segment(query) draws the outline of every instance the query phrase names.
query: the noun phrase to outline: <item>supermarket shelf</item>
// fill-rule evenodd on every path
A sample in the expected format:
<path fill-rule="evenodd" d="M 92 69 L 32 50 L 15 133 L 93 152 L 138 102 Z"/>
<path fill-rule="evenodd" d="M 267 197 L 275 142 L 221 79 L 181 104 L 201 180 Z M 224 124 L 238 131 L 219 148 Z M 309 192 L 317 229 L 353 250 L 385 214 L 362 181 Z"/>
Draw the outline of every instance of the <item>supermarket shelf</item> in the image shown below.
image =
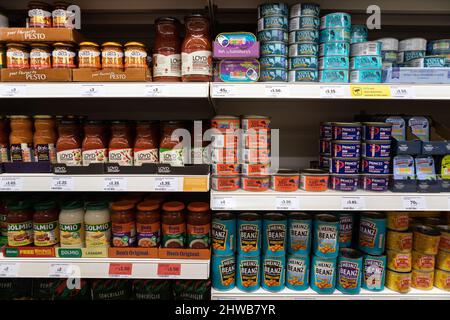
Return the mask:
<path fill-rule="evenodd" d="M 250 293 L 241 291 L 236 288 L 229 291 L 219 291 L 212 289 L 211 294 L 212 300 L 289 300 L 373 300 L 450 300 L 450 293 L 436 288 L 429 291 L 424 291 L 413 289 L 407 294 L 401 294 L 388 289 L 386 289 L 380 292 L 373 292 L 362 289 L 360 293 L 361 294 L 353 295 L 344 294 L 336 290 L 333 294 L 326 295 L 316 293 L 310 288 L 304 291 L 294 291 L 286 288 L 280 292 L 274 293 L 261 289 Z"/>
<path fill-rule="evenodd" d="M 300 190 L 293 192 L 276 192 L 271 190 L 259 193 L 240 190 L 234 192 L 225 192 L 211 191 L 211 206 L 212 210 L 245 210 L 274 211 L 313 210 L 317 211 L 340 210 L 353 210 L 360 211 L 367 210 L 388 211 L 392 210 L 413 211 L 445 211 L 449 210 L 450 193 L 416 193 L 370 192 L 366 191 L 348 192 L 350 193 L 329 190 L 324 192 L 307 192 Z"/>

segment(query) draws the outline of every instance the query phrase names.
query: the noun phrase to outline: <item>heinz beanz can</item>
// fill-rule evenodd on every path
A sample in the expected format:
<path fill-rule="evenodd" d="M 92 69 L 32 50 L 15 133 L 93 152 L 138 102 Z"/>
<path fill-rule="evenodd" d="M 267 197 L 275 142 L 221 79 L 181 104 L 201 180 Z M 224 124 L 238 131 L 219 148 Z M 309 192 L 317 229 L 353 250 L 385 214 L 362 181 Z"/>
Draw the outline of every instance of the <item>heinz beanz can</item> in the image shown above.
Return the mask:
<path fill-rule="evenodd" d="M 259 256 L 261 251 L 261 232 L 262 226 L 261 215 L 254 213 L 242 213 L 238 216 L 237 227 L 237 248 L 238 254 L 243 255 L 255 255 Z"/>
<path fill-rule="evenodd" d="M 382 255 L 378 256 L 364 255 L 363 264 L 363 269 L 362 288 L 371 291 L 383 291 L 384 287 L 386 271 L 386 256 Z"/>
<path fill-rule="evenodd" d="M 379 255 L 383 254 L 385 248 L 386 228 L 386 215 L 383 213 L 367 212 L 362 214 L 360 221 L 359 236 L 359 249 L 364 252 L 368 254 L 375 255 Z"/>
<path fill-rule="evenodd" d="M 302 291 L 308 289 L 309 285 L 309 279 L 310 259 L 309 255 L 288 255 L 286 263 L 286 287 L 292 290 L 298 291 Z"/>
<path fill-rule="evenodd" d="M 314 223 L 314 240 L 313 244 L 314 250 L 314 254 L 320 257 L 332 258 L 336 258 L 338 256 L 339 246 L 339 219 L 335 216 L 328 214 L 320 214 L 315 217 Z"/>
<path fill-rule="evenodd" d="M 311 248 L 312 223 L 312 219 L 310 215 L 306 213 L 297 212 L 293 212 L 288 215 L 288 243 L 287 247 L 288 253 L 298 255 L 309 255 Z"/>
<path fill-rule="evenodd" d="M 238 255 L 236 265 L 236 287 L 241 290 L 247 292 L 251 292 L 256 290 L 260 288 L 260 256 L 254 256 Z"/>
<path fill-rule="evenodd" d="M 234 214 L 225 212 L 219 212 L 213 214 L 212 221 L 212 246 L 213 254 L 218 255 L 227 255 L 234 254 L 235 250 L 236 228 L 236 219 Z"/>
<path fill-rule="evenodd" d="M 224 291 L 232 289 L 235 287 L 235 258 L 234 254 L 230 255 L 212 255 L 212 284 L 213 288 L 220 291 Z"/>
<path fill-rule="evenodd" d="M 280 256 L 286 254 L 287 224 L 287 219 L 285 215 L 281 213 L 266 213 L 263 217 L 263 234 L 262 238 L 263 242 L 262 247 L 263 251 L 263 255 Z"/>
<path fill-rule="evenodd" d="M 336 258 L 325 258 L 314 256 L 313 255 L 311 265 L 311 279 L 310 284 L 312 289 L 316 292 L 320 294 L 331 294 L 335 291 L 336 277 Z"/>
<path fill-rule="evenodd" d="M 337 277 L 336 288 L 343 293 L 348 294 L 359 294 L 361 287 L 362 265 L 362 254 L 357 250 L 349 248 L 342 248 L 339 255 L 337 265 Z"/>
<path fill-rule="evenodd" d="M 272 256 L 266 255 L 262 257 L 261 263 L 262 283 L 261 287 L 269 291 L 276 292 L 281 291 L 285 286 L 285 256 Z"/>
<path fill-rule="evenodd" d="M 339 247 L 341 248 L 345 248 L 350 247 L 352 241 L 353 233 L 353 215 L 354 214 L 350 213 L 340 212 L 342 213 L 338 213 L 339 221 Z"/>

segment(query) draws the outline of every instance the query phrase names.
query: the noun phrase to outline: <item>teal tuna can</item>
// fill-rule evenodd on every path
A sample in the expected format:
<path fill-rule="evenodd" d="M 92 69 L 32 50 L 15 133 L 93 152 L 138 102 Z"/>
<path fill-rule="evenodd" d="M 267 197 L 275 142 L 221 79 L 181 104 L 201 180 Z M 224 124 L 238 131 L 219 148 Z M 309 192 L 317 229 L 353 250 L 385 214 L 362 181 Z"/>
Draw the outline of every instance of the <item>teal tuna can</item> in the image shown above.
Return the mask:
<path fill-rule="evenodd" d="M 399 64 L 408 62 L 414 59 L 421 58 L 425 57 L 426 53 L 426 51 L 424 50 L 416 50 L 412 51 L 407 51 L 399 52 L 397 56 L 397 63 L 399 63 Z"/>
<path fill-rule="evenodd" d="M 280 16 L 273 16 L 263 17 L 259 19 L 258 20 L 258 31 L 261 31 L 269 29 L 282 29 L 287 30 L 288 28 L 288 20 L 287 16 L 283 16 L 279 15 Z"/>
<path fill-rule="evenodd" d="M 289 8 L 287 4 L 283 3 L 266 3 L 258 6 L 258 18 L 260 18 L 270 16 L 275 16 L 279 15 L 288 16 L 289 12 Z"/>
<path fill-rule="evenodd" d="M 288 255 L 286 263 L 286 287 L 292 290 L 298 291 L 302 291 L 308 289 L 309 285 L 310 255 Z"/>
<path fill-rule="evenodd" d="M 314 232 L 313 249 L 314 255 L 321 257 L 331 258 L 335 258 L 338 256 L 339 248 L 339 218 L 333 215 L 329 214 L 319 214 L 315 216 L 314 225 Z"/>
<path fill-rule="evenodd" d="M 371 291 L 383 291 L 384 289 L 386 269 L 386 256 L 382 255 L 378 256 L 364 255 L 363 260 L 363 269 L 362 288 Z"/>
<path fill-rule="evenodd" d="M 309 255 L 311 248 L 311 239 L 313 230 L 312 219 L 310 215 L 306 213 L 297 212 L 293 212 L 288 215 L 288 246 L 287 244 L 288 253 L 298 255 Z"/>
<path fill-rule="evenodd" d="M 349 81 L 349 70 L 331 69 L 322 69 L 324 70 L 319 70 L 319 82 L 332 83 L 348 83 Z"/>
<path fill-rule="evenodd" d="M 268 56 L 264 56 L 260 57 L 259 61 L 260 61 L 261 68 L 266 69 L 283 68 L 287 68 L 288 66 L 288 59 L 286 56 L 278 55 L 270 55 Z"/>
<path fill-rule="evenodd" d="M 262 224 L 261 215 L 254 213 L 242 213 L 238 216 L 237 225 L 237 251 L 239 255 L 245 255 L 260 256 L 261 252 L 261 236 Z"/>
<path fill-rule="evenodd" d="M 320 294 L 331 294 L 335 291 L 336 279 L 336 258 L 325 258 L 314 256 L 313 255 L 311 263 L 311 278 L 310 285 L 312 289 L 316 292 Z"/>
<path fill-rule="evenodd" d="M 236 270 L 237 273 L 236 278 L 236 287 L 241 290 L 245 292 L 251 292 L 255 291 L 260 288 L 260 277 L 261 273 L 260 266 L 260 256 L 255 256 L 237 255 Z"/>
<path fill-rule="evenodd" d="M 345 294 L 356 294 L 360 293 L 361 286 L 362 270 L 362 253 L 357 250 L 349 248 L 342 248 L 339 255 L 337 265 L 337 277 L 336 288 L 341 292 Z"/>
<path fill-rule="evenodd" d="M 263 42 L 288 42 L 288 33 L 286 30 L 282 29 L 267 29 L 257 33 L 257 37 L 258 41 Z"/>
<path fill-rule="evenodd" d="M 298 30 L 290 32 L 289 35 L 289 44 L 301 43 L 305 42 L 310 43 L 318 43 L 319 41 L 319 31 L 316 29 L 301 29 L 303 30 Z"/>
<path fill-rule="evenodd" d="M 324 56 L 319 59 L 319 69 L 333 69 L 342 70 L 349 69 L 349 57 L 347 56 Z"/>
<path fill-rule="evenodd" d="M 326 29 L 320 30 L 319 41 L 320 43 L 337 42 L 350 42 L 351 35 L 350 29 L 346 28 L 330 28 Z"/>
<path fill-rule="evenodd" d="M 213 255 L 211 260 L 212 268 L 211 272 L 212 274 L 212 285 L 214 289 L 221 291 L 225 291 L 233 289 L 235 286 L 235 280 L 236 274 L 235 265 L 236 263 L 234 254 L 232 255 L 225 255 L 221 256 L 217 255 Z"/>
<path fill-rule="evenodd" d="M 236 240 L 236 218 L 235 214 L 231 213 L 223 212 L 213 213 L 212 220 L 211 232 L 212 242 L 212 250 L 213 254 L 218 255 L 229 255 L 234 254 L 236 246 L 235 244 Z"/>
<path fill-rule="evenodd" d="M 311 29 L 318 29 L 320 25 L 320 20 L 318 17 L 314 16 L 298 16 L 300 17 L 295 17 L 290 19 L 289 24 L 289 29 L 290 31 L 306 29 L 310 28 Z"/>
<path fill-rule="evenodd" d="M 306 43 L 299 43 L 293 44 L 289 46 L 289 55 L 291 58 L 297 56 L 314 55 L 315 57 L 318 53 L 318 44 L 313 42 L 309 43 L 305 42 Z"/>
<path fill-rule="evenodd" d="M 267 43 L 262 43 L 260 46 L 260 52 L 261 56 L 270 55 L 280 55 L 287 56 L 288 54 L 288 47 L 286 43 L 284 42 L 265 42 Z"/>
<path fill-rule="evenodd" d="M 339 12 L 335 12 L 337 13 L 331 13 L 326 15 L 321 18 L 321 24 L 320 28 L 322 29 L 331 28 L 346 28 L 350 29 L 351 27 L 351 18 L 350 14 Z"/>
<path fill-rule="evenodd" d="M 304 68 L 308 69 L 309 68 L 314 69 L 318 68 L 318 60 L 317 56 L 313 55 L 304 55 L 306 56 L 301 56 L 291 57 L 289 60 L 289 69 L 291 70 L 295 69 Z"/>
<path fill-rule="evenodd" d="M 287 239 L 287 218 L 285 214 L 279 213 L 266 213 L 263 217 L 263 223 L 262 250 L 262 254 L 272 256 L 280 256 L 285 255 L 286 251 Z"/>
<path fill-rule="evenodd" d="M 350 48 L 350 43 L 348 42 L 330 42 L 328 43 L 324 43 L 320 44 L 319 49 L 319 56 L 349 56 Z"/>
<path fill-rule="evenodd" d="M 286 256 L 268 256 L 266 255 L 262 257 L 261 264 L 261 276 L 262 282 L 261 286 L 265 289 L 272 292 L 278 292 L 284 289 L 285 285 L 285 264 Z"/>
<path fill-rule="evenodd" d="M 350 82 L 353 83 L 381 83 L 382 81 L 382 72 L 381 67 L 380 69 L 374 70 L 352 70 L 350 73 Z"/>
<path fill-rule="evenodd" d="M 286 82 L 288 79 L 288 73 L 286 68 L 272 68 L 270 69 L 263 69 L 261 70 L 260 81 L 263 82 Z"/>
<path fill-rule="evenodd" d="M 368 29 L 366 25 L 352 25 L 351 28 L 351 41 L 352 45 L 353 43 L 366 42 L 368 38 Z"/>
<path fill-rule="evenodd" d="M 386 228 L 386 215 L 383 213 L 369 212 L 361 214 L 359 230 L 359 249 L 365 253 L 372 255 L 379 255 L 383 254 L 385 248 Z"/>
<path fill-rule="evenodd" d="M 339 230 L 339 247 L 341 248 L 345 248 L 350 247 L 351 243 L 352 243 L 353 231 L 354 218 L 352 213 L 345 213 L 343 212 L 338 214 L 339 220 L 340 229 Z"/>
<path fill-rule="evenodd" d="M 290 70 L 288 74 L 288 81 L 291 82 L 317 82 L 318 77 L 318 73 L 317 69 L 309 68 L 311 69 L 298 69 Z"/>
<path fill-rule="evenodd" d="M 382 56 L 374 55 L 376 56 L 360 56 L 352 57 L 350 60 L 350 69 L 364 70 L 371 69 L 381 69 L 382 67 Z"/>

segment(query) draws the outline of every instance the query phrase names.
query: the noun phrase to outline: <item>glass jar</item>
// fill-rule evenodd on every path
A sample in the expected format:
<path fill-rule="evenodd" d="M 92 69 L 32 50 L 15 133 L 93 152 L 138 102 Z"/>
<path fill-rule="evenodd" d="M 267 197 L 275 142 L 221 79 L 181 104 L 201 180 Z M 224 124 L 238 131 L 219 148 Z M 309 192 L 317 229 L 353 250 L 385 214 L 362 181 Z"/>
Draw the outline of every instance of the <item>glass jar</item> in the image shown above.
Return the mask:
<path fill-rule="evenodd" d="M 7 43 L 6 62 L 6 67 L 10 69 L 28 69 L 30 66 L 29 58 L 30 59 L 29 49 L 27 45 L 18 43 Z"/>
<path fill-rule="evenodd" d="M 152 200 L 148 200 L 142 202 L 138 204 L 137 209 L 138 209 L 136 217 L 137 243 L 137 247 L 158 247 L 160 242 L 160 237 L 161 233 L 160 228 L 160 205 L 158 201 Z"/>
<path fill-rule="evenodd" d="M 84 247 L 84 218 L 85 212 L 83 202 L 75 200 L 63 203 L 61 209 L 59 216 L 60 234 L 60 243 L 61 247 L 70 248 L 80 248 Z"/>
<path fill-rule="evenodd" d="M 125 69 L 130 68 L 147 68 L 147 52 L 144 44 L 139 42 L 129 42 L 124 45 Z"/>
<path fill-rule="evenodd" d="M 114 42 L 107 42 L 102 44 L 102 65 L 103 69 L 120 69 L 122 70 L 124 66 L 123 61 L 124 54 L 123 52 L 122 45 L 118 43 Z"/>
<path fill-rule="evenodd" d="M 88 68 L 97 70 L 101 69 L 101 58 L 100 49 L 98 44 L 93 42 L 83 42 L 79 44 L 78 59 L 78 68 Z"/>
<path fill-rule="evenodd" d="M 52 28 L 52 15 L 50 9 L 50 5 L 44 2 L 38 1 L 30 1 L 28 4 L 28 16 L 29 20 L 28 25 L 29 28 Z"/>
<path fill-rule="evenodd" d="M 58 132 L 59 136 L 56 144 L 57 158 L 57 162 L 65 164 L 68 166 L 82 166 L 81 148 L 80 135 L 79 130 L 79 126 L 77 122 L 73 120 L 61 120 L 58 127 Z"/>
<path fill-rule="evenodd" d="M 184 204 L 181 202 L 174 201 L 165 203 L 162 207 L 163 211 L 161 219 L 162 225 L 162 238 L 161 247 L 166 248 L 184 248 L 186 241 L 186 230 L 185 219 L 183 211 L 185 208 Z"/>
<path fill-rule="evenodd" d="M 122 166 L 133 166 L 133 151 L 131 138 L 130 133 L 130 127 L 128 123 L 124 121 L 113 121 L 111 125 L 111 139 L 109 145 L 109 163 L 116 163 Z"/>
<path fill-rule="evenodd" d="M 76 68 L 75 58 L 76 56 L 74 46 L 73 44 L 67 43 L 58 42 L 53 45 L 54 49 L 52 53 L 52 62 L 53 68 Z"/>
<path fill-rule="evenodd" d="M 51 59 L 52 53 L 51 48 L 49 45 L 42 43 L 33 43 L 32 45 L 31 43 L 30 60 L 30 69 L 48 69 L 52 67 Z"/>
<path fill-rule="evenodd" d="M 133 247 L 135 243 L 136 239 L 136 225 L 134 208 L 135 206 L 133 202 L 127 201 L 120 201 L 112 204 L 111 208 L 112 236 L 112 247 Z"/>
<path fill-rule="evenodd" d="M 84 217 L 85 231 L 85 240 L 87 248 L 105 248 L 110 246 L 111 234 L 111 221 L 110 212 L 108 208 L 108 204 L 105 202 L 92 202 L 87 204 L 86 208 L 86 212 Z"/>
<path fill-rule="evenodd" d="M 0 117 L 0 163 L 4 163 L 9 161 L 9 125 L 8 121 L 5 117 L 1 116 Z"/>
<path fill-rule="evenodd" d="M 160 163 L 164 163 L 169 164 L 173 166 L 184 166 L 184 160 L 183 149 L 181 145 L 179 145 L 182 140 L 181 136 L 177 137 L 176 136 L 172 137 L 175 130 L 183 128 L 182 122 L 178 121 L 168 121 L 162 123 L 161 133 L 160 148 L 159 157 Z"/>
<path fill-rule="evenodd" d="M 6 62 L 6 48 L 4 44 L 2 43 L 0 43 L 0 69 L 5 68 L 7 67 Z"/>
<path fill-rule="evenodd" d="M 56 1 L 53 6 L 52 17 L 52 27 L 55 28 L 70 28 L 72 24 L 69 23 L 70 20 L 73 19 L 73 13 L 67 10 L 67 9 L 70 5 L 69 3 L 61 1 Z"/>
<path fill-rule="evenodd" d="M 33 162 L 34 158 L 33 145 L 33 124 L 31 118 L 27 116 L 21 115 L 15 115 L 10 117 L 10 125 L 11 129 L 9 137 L 10 145 L 10 154 L 11 162 Z"/>
<path fill-rule="evenodd" d="M 51 246 L 55 245 L 59 243 L 59 223 L 58 219 L 59 211 L 55 201 L 51 200 L 50 201 L 40 202 L 35 204 L 34 208 L 35 212 L 33 216 L 34 246 Z"/>
<path fill-rule="evenodd" d="M 6 217 L 7 229 L 8 245 L 13 247 L 17 247 L 31 245 L 33 242 L 33 211 L 31 203 L 27 201 L 18 201 L 12 203 L 7 206 L 7 219 Z"/>
<path fill-rule="evenodd" d="M 192 202 L 187 206 L 188 211 L 187 220 L 187 247 L 195 249 L 208 249 L 210 245 L 211 212 L 208 203 L 202 202 Z"/>
<path fill-rule="evenodd" d="M 48 115 L 36 115 L 34 118 L 34 124 L 35 130 L 33 138 L 34 150 L 34 157 L 37 162 L 42 161 L 49 161 L 52 163 L 56 163 L 56 141 L 57 139 L 55 129 L 55 121 L 53 117 Z"/>
<path fill-rule="evenodd" d="M 158 154 L 158 141 L 157 124 L 149 121 L 139 121 L 136 126 L 136 136 L 134 144 L 134 166 L 140 166 L 145 163 L 158 163 L 159 159 Z"/>
<path fill-rule="evenodd" d="M 105 133 L 105 128 L 102 121 L 89 120 L 84 126 L 84 137 L 82 145 L 82 156 L 83 166 L 87 166 L 91 163 L 106 163 L 108 160 L 108 150 L 105 141 L 104 137 Z"/>

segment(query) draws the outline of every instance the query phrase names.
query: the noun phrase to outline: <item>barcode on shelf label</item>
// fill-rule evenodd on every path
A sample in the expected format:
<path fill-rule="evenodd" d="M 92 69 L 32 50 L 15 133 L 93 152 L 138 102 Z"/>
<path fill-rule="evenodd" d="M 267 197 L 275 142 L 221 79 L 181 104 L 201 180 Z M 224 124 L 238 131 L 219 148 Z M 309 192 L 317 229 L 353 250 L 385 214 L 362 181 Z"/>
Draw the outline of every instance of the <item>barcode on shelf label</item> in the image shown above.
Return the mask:
<path fill-rule="evenodd" d="M 237 94 L 237 88 L 233 85 L 221 85 L 213 84 L 212 89 L 213 96 L 222 97 L 229 97 L 236 96 Z"/>
<path fill-rule="evenodd" d="M 366 206 L 365 205 L 365 198 L 363 197 L 356 196 L 352 197 L 342 197 L 341 200 L 341 209 L 344 210 L 364 210 Z"/>
<path fill-rule="evenodd" d="M 73 178 L 71 177 L 53 177 L 52 179 L 51 186 L 51 190 L 54 191 L 73 191 L 74 189 L 74 185 Z"/>
<path fill-rule="evenodd" d="M 154 189 L 155 191 L 159 191 L 174 192 L 179 191 L 179 181 L 180 181 L 178 177 L 156 177 L 155 180 L 155 185 Z"/>
<path fill-rule="evenodd" d="M 127 179 L 123 177 L 117 178 L 113 178 L 107 177 L 109 178 L 104 178 L 104 191 L 126 191 L 127 189 Z"/>
<path fill-rule="evenodd" d="M 265 88 L 265 93 L 266 97 L 289 97 L 290 95 L 290 90 L 288 86 L 284 85 L 266 85 Z"/>
<path fill-rule="evenodd" d="M 415 91 L 414 87 L 408 86 L 391 86 L 391 95 L 393 98 L 406 99 L 412 99 L 416 97 Z"/>
<path fill-rule="evenodd" d="M 14 177 L 2 177 L 0 181 L 0 191 L 22 191 L 23 189 L 23 180 L 22 178 Z"/>
<path fill-rule="evenodd" d="M 320 89 L 320 94 L 321 98 L 333 98 L 348 97 L 350 96 L 349 91 L 349 87 L 347 86 L 321 86 Z"/>
<path fill-rule="evenodd" d="M 131 277 L 133 264 L 131 263 L 110 263 L 109 266 L 109 275 L 110 277 L 123 278 L 127 278 Z"/>
<path fill-rule="evenodd" d="M 145 96 L 152 97 L 165 97 L 170 96 L 170 88 L 169 86 L 161 85 L 145 85 L 144 94 Z"/>
<path fill-rule="evenodd" d="M 6 264 L 0 264 L 0 278 L 13 278 L 18 277 L 18 273 L 19 265 L 16 263 L 10 263 Z"/>
<path fill-rule="evenodd" d="M 49 277 L 63 278 L 67 278 L 76 275 L 76 268 L 78 267 L 70 264 L 50 264 L 49 269 Z"/>
<path fill-rule="evenodd" d="M 300 202 L 298 197 L 276 197 L 276 205 L 275 203 L 276 210 L 299 210 L 300 208 Z"/>
<path fill-rule="evenodd" d="M 26 85 L 0 85 L 0 95 L 3 97 L 25 97 L 26 95 Z"/>
<path fill-rule="evenodd" d="M 403 209 L 408 210 L 425 210 L 426 208 L 426 202 L 425 197 L 421 196 L 407 196 L 409 197 L 404 197 L 402 198 L 403 204 Z"/>
<path fill-rule="evenodd" d="M 232 210 L 236 208 L 236 199 L 232 197 L 222 197 L 218 198 L 213 198 L 213 209 L 216 210 Z"/>
<path fill-rule="evenodd" d="M 159 263 L 158 266 L 157 271 L 157 275 L 160 276 L 180 276 L 181 274 L 181 264 L 177 263 Z"/>
<path fill-rule="evenodd" d="M 102 85 L 80 85 L 80 95 L 84 97 L 96 97 L 103 96 L 104 94 L 104 86 Z"/>

